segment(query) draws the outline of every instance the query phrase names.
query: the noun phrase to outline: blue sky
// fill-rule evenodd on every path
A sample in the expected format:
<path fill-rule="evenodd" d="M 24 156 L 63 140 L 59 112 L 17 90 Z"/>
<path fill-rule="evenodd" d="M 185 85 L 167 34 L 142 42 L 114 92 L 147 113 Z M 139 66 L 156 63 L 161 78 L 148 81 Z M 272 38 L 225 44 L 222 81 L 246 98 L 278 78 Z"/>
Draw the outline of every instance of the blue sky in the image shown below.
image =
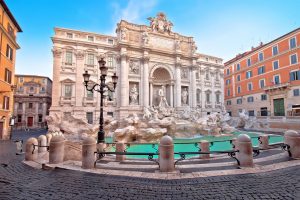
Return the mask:
<path fill-rule="evenodd" d="M 156 12 L 164 12 L 170 21 L 174 23 L 173 31 L 185 35 L 194 37 L 198 47 L 198 52 L 221 57 L 226 61 L 232 58 L 237 54 L 249 50 L 252 46 L 256 46 L 261 42 L 266 43 L 282 35 L 300 27 L 300 14 L 299 10 L 300 4 L 300 0 L 195 0 L 78 0 L 4 0 L 22 28 L 23 33 L 20 33 L 17 40 L 21 48 L 17 53 L 16 68 L 16 73 L 21 74 L 30 74 L 47 76 L 52 79 L 52 52 L 51 54 L 52 43 L 50 38 L 53 34 L 53 27 L 61 27 L 106 34 L 115 34 L 116 23 L 123 19 L 133 23 L 144 24 L 149 24 L 146 18 L 156 16 Z"/>

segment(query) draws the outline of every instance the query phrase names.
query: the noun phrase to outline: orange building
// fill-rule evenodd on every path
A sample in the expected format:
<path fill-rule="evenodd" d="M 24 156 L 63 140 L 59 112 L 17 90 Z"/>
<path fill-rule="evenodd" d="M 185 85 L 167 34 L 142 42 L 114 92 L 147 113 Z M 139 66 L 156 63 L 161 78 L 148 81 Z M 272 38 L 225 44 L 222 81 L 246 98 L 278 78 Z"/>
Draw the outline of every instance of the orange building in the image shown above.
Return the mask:
<path fill-rule="evenodd" d="M 228 112 L 233 116 L 237 116 L 242 109 L 248 110 L 249 116 L 300 116 L 300 67 L 299 63 L 300 51 L 300 27 L 266 44 L 261 43 L 258 47 L 254 48 L 247 52 L 238 55 L 234 58 L 225 63 L 224 74 L 224 83 L 225 105 Z"/>
<path fill-rule="evenodd" d="M 10 121 L 12 117 L 13 109 L 13 98 L 14 78 L 15 70 L 16 50 L 20 48 L 16 41 L 17 32 L 22 32 L 20 27 L 10 11 L 4 1 L 0 0 L 0 49 L 1 53 L 0 58 L 0 139 L 8 139 L 10 136 Z"/>

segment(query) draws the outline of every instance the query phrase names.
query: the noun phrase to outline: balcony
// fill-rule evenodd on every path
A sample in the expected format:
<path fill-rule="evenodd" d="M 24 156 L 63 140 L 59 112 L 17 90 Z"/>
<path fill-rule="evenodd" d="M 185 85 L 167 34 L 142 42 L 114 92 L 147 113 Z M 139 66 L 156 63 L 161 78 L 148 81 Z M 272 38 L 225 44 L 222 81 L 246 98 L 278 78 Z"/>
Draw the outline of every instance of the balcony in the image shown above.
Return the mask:
<path fill-rule="evenodd" d="M 75 72 L 75 67 L 76 69 L 75 64 L 76 63 L 73 63 L 63 62 L 62 65 L 61 69 L 62 71 Z"/>
<path fill-rule="evenodd" d="M 75 104 L 75 97 L 60 97 L 60 99 L 59 103 L 61 106 L 66 104 L 69 105 L 74 106 Z"/>
<path fill-rule="evenodd" d="M 290 84 L 289 82 L 287 83 L 285 83 L 275 84 L 271 86 L 267 86 L 263 88 L 266 92 L 271 92 L 275 90 L 284 90 L 288 88 L 289 88 Z"/>
<path fill-rule="evenodd" d="M 96 103 L 96 97 L 83 97 L 83 106 L 87 106 L 89 104 L 93 105 L 91 106 L 96 106 L 97 101 Z"/>

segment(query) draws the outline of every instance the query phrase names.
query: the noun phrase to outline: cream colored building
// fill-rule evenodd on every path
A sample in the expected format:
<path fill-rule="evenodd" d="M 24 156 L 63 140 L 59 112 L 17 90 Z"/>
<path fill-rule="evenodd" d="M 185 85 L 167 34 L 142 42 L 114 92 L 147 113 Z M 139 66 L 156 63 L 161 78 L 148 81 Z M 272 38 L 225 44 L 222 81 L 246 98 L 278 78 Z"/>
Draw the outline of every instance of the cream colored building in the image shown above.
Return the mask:
<path fill-rule="evenodd" d="M 133 113 L 142 113 L 144 107 L 159 106 L 159 90 L 164 86 L 163 92 L 169 106 L 173 107 L 177 110 L 183 110 L 188 107 L 200 109 L 204 116 L 212 112 L 220 112 L 224 102 L 223 93 L 223 68 L 222 59 L 196 52 L 197 48 L 193 37 L 184 36 L 172 31 L 172 24 L 163 13 L 158 13 L 156 17 L 150 19 L 150 26 L 133 24 L 122 20 L 117 25 L 116 36 L 112 36 L 61 28 L 55 28 L 55 34 L 52 38 L 53 44 L 53 85 L 51 114 L 57 113 L 61 116 L 65 114 L 87 119 L 89 123 L 96 123 L 99 116 L 99 93 L 88 93 L 84 87 L 82 74 L 87 70 L 91 75 L 90 80 L 95 83 L 99 83 L 100 72 L 97 60 L 103 55 L 106 60 L 106 64 L 109 68 L 107 82 L 111 82 L 111 76 L 115 70 L 119 78 L 115 94 L 107 94 L 107 98 L 104 115 L 112 115 L 117 118 L 121 118 Z"/>

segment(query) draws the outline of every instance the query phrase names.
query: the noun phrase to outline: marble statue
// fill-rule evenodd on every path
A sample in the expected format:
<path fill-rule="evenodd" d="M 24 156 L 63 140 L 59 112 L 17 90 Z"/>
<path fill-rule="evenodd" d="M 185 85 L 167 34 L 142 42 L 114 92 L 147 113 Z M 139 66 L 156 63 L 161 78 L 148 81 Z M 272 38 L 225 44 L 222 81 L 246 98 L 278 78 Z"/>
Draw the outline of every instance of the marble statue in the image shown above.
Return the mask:
<path fill-rule="evenodd" d="M 150 120 L 152 116 L 151 111 L 146 107 L 144 107 L 143 115 L 143 119 L 147 119 Z"/>
<path fill-rule="evenodd" d="M 126 40 L 127 30 L 127 28 L 123 27 L 122 29 L 121 27 L 120 34 L 120 39 L 122 40 Z"/>
<path fill-rule="evenodd" d="M 188 101 L 188 93 L 187 88 L 184 88 L 181 95 L 182 97 L 182 101 L 183 105 L 187 105 L 188 104 L 187 99 Z"/>
<path fill-rule="evenodd" d="M 138 74 L 139 70 L 139 67 L 137 62 L 132 60 L 129 62 L 129 68 L 131 73 L 136 74 Z"/>
<path fill-rule="evenodd" d="M 157 14 L 156 17 L 152 18 L 152 17 L 147 18 L 150 22 L 150 26 L 152 30 L 153 31 L 157 31 L 163 33 L 169 33 L 170 35 L 173 25 L 174 24 L 166 19 L 166 15 L 163 13 L 161 12 Z"/>
<path fill-rule="evenodd" d="M 130 96 L 129 94 L 130 98 L 130 105 L 133 105 L 138 104 L 138 91 L 136 85 L 137 84 L 134 84 L 130 91 Z"/>
<path fill-rule="evenodd" d="M 165 86 L 162 85 L 158 92 L 158 94 L 160 98 L 159 106 L 160 108 L 169 107 L 168 103 L 165 97 Z"/>
<path fill-rule="evenodd" d="M 181 41 L 179 40 L 175 40 L 175 50 L 180 50 L 180 45 Z"/>
<path fill-rule="evenodd" d="M 195 43 L 196 42 L 193 42 L 191 48 L 193 54 L 196 53 L 197 49 L 197 47 Z"/>

